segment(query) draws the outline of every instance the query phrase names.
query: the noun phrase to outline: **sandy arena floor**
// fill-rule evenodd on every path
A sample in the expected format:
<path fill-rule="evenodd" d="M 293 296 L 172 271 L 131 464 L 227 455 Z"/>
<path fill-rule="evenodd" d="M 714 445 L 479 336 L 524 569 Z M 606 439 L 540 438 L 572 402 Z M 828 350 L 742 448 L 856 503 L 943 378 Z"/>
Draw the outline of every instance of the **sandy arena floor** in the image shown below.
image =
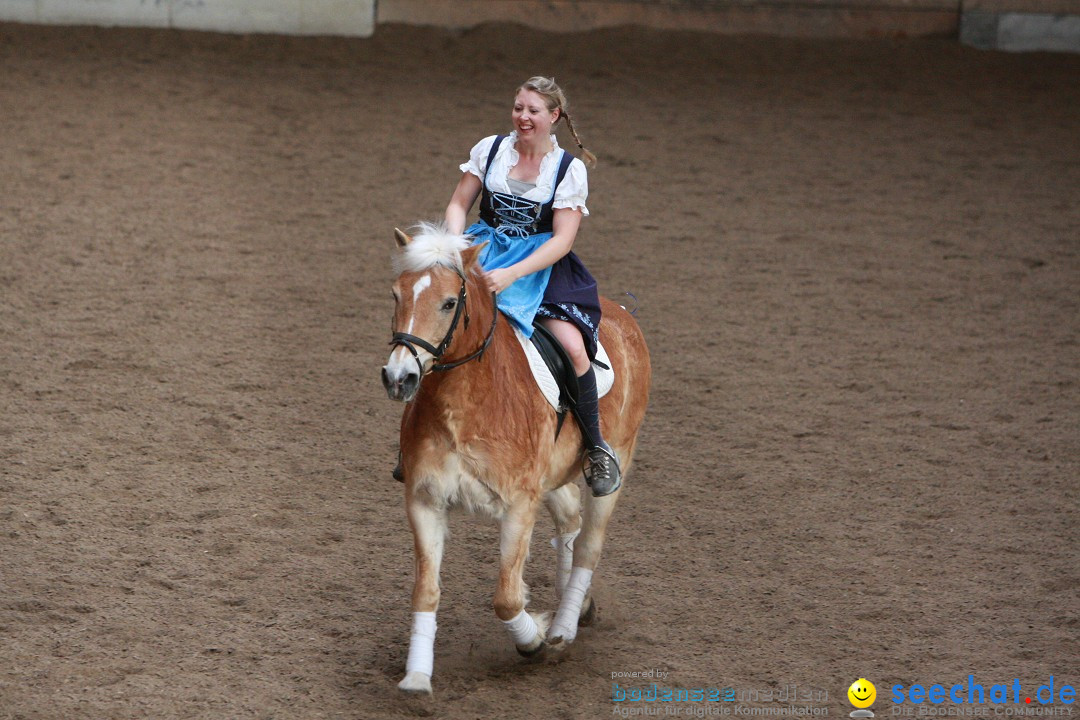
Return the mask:
<path fill-rule="evenodd" d="M 780 708 L 783 687 L 839 719 L 851 710 L 843 693 L 860 675 L 878 684 L 878 716 L 887 714 L 893 684 L 1022 681 L 1023 687 L 1080 682 L 1080 517 L 1080 56 L 979 53 L 948 40 L 812 42 L 623 30 L 561 37 L 493 26 L 464 34 L 386 26 L 371 40 L 244 38 L 148 31 L 47 29 L 0 25 L 0 719 L 91 718 L 610 718 L 613 674 L 661 670 L 667 687 L 736 687 L 749 707 Z M 553 74 L 568 90 L 584 140 L 600 156 L 578 249 L 609 295 L 634 292 L 654 359 L 654 393 L 638 453 L 595 584 L 601 615 L 561 664 L 524 665 L 491 612 L 497 545 L 494 525 L 457 515 L 445 563 L 433 700 L 404 699 L 396 692 L 407 650 L 412 557 L 400 486 L 390 478 L 400 406 L 387 400 L 378 379 L 389 339 L 392 227 L 440 216 L 472 142 L 507 128 L 514 87 L 537 72 Z M 536 609 L 554 607 L 550 519 L 540 520 L 528 575 Z"/>

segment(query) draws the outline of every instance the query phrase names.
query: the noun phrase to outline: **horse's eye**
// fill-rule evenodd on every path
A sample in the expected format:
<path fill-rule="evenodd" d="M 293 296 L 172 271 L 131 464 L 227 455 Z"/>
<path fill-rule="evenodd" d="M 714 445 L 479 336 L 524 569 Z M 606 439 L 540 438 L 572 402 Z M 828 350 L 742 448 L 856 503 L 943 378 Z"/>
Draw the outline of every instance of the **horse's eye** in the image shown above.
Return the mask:
<path fill-rule="evenodd" d="M 442 310 L 447 311 L 453 310 L 456 306 L 457 302 L 457 298 L 452 298 L 447 300 L 443 303 Z"/>

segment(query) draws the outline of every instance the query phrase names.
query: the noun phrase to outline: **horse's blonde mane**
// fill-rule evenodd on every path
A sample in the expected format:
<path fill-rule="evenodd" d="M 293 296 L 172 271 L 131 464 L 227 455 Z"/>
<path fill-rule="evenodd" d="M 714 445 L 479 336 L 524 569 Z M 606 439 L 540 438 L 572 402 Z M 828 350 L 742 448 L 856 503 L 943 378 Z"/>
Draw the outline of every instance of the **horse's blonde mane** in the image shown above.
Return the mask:
<path fill-rule="evenodd" d="M 397 273 L 422 271 L 435 266 L 441 266 L 463 272 L 461 252 L 470 246 L 472 240 L 467 235 L 450 233 L 443 224 L 426 222 L 422 222 L 411 228 L 413 240 L 394 257 L 394 268 Z"/>

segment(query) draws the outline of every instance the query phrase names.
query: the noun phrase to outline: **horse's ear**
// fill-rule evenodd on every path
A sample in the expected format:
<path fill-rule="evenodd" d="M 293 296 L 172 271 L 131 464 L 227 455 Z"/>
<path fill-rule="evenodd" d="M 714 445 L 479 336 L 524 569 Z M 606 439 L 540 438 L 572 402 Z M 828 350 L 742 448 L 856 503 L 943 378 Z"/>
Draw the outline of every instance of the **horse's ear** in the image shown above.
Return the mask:
<path fill-rule="evenodd" d="M 394 229 L 395 237 L 396 241 L 399 247 L 403 248 L 409 244 L 413 240 L 410 236 L 401 230 L 397 228 Z"/>
<path fill-rule="evenodd" d="M 487 246 L 488 242 L 483 242 L 469 247 L 461 252 L 462 263 L 462 267 L 465 272 L 468 272 L 472 265 L 476 263 L 482 250 Z"/>

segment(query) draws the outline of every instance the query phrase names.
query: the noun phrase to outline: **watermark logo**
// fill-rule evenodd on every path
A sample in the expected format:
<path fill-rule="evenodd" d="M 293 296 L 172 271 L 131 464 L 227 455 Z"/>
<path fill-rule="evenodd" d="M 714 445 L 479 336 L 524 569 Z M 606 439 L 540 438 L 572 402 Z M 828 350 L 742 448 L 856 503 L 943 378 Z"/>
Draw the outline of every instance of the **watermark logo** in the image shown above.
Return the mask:
<path fill-rule="evenodd" d="M 1040 686 L 1033 692 L 1029 689 L 1025 690 L 1019 678 L 1013 678 L 1011 682 L 988 684 L 977 682 L 974 675 L 969 674 L 966 682 L 922 684 L 895 684 L 889 688 L 890 714 L 894 716 L 945 716 L 986 717 L 992 714 L 999 716 L 1065 716 L 1072 715 L 1072 706 L 1076 700 L 1076 690 L 1074 686 L 1062 683 L 1051 675 L 1048 682 Z"/>
<path fill-rule="evenodd" d="M 830 714 L 828 690 L 821 688 L 801 687 L 794 683 L 775 684 L 766 689 L 711 686 L 684 687 L 679 685 L 666 685 L 669 673 L 656 667 L 643 671 L 616 671 L 611 673 L 612 683 L 611 697 L 613 714 L 624 718 L 654 716 L 695 718 L 743 716 L 752 718 L 777 717 L 792 719 L 828 718 Z M 614 680 L 652 680 L 646 685 L 623 685 Z"/>
<path fill-rule="evenodd" d="M 874 714 L 869 708 L 872 706 L 876 698 L 876 688 L 872 683 L 864 678 L 860 678 L 848 688 L 847 695 L 850 703 L 857 709 L 848 715 L 853 718 L 873 718 Z"/>

